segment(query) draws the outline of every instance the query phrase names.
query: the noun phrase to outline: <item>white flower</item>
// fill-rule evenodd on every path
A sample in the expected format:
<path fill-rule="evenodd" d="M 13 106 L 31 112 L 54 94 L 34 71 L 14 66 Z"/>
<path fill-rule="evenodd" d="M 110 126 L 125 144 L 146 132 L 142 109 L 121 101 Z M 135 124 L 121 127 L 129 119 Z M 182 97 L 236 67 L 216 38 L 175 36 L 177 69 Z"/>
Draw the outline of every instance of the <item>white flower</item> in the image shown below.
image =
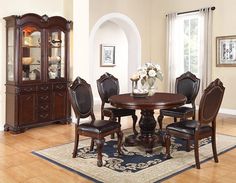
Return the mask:
<path fill-rule="evenodd" d="M 163 80 L 163 75 L 161 71 L 161 68 L 159 64 L 155 64 L 148 62 L 146 63 L 141 67 L 140 66 L 137 70 L 137 73 L 140 79 L 142 79 L 141 81 L 145 82 L 147 79 L 151 77 L 152 78 L 154 77 L 159 79 L 162 80 Z"/>
<path fill-rule="evenodd" d="M 155 77 L 156 75 L 156 71 L 152 69 L 148 71 L 148 75 L 151 77 Z"/>
<path fill-rule="evenodd" d="M 139 71 L 138 69 L 138 73 L 140 77 L 141 78 L 142 78 L 146 76 L 147 72 L 145 69 L 140 69 Z"/>

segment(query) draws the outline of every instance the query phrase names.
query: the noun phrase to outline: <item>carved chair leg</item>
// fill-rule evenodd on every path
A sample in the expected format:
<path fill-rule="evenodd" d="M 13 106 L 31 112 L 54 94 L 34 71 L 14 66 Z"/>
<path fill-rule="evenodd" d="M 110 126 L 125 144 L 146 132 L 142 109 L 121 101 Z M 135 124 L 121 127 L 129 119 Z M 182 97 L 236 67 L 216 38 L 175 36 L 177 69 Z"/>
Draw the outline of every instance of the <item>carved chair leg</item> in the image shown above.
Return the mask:
<path fill-rule="evenodd" d="M 104 115 L 102 111 L 101 114 L 101 120 L 104 120 Z"/>
<path fill-rule="evenodd" d="M 112 115 L 109 120 L 113 121 L 117 121 L 117 118 L 114 118 Z M 113 134 L 111 134 L 110 138 L 113 139 L 115 138 L 114 132 Z M 120 123 L 120 117 L 118 117 L 118 123 Z"/>
<path fill-rule="evenodd" d="M 174 118 L 174 122 L 177 122 L 177 118 L 175 116 Z"/>
<path fill-rule="evenodd" d="M 215 162 L 218 163 L 218 159 L 216 145 L 216 140 L 215 133 L 213 133 L 212 136 L 212 148 L 214 159 Z"/>
<path fill-rule="evenodd" d="M 103 138 L 99 139 L 97 139 L 95 140 L 97 148 L 97 166 L 100 167 L 102 166 L 102 152 L 105 139 Z"/>
<path fill-rule="evenodd" d="M 166 150 L 165 159 L 167 159 L 171 158 L 170 153 L 171 139 L 171 138 L 170 134 L 166 133 L 164 137 L 165 144 Z"/>
<path fill-rule="evenodd" d="M 94 138 L 92 138 L 91 141 L 90 147 L 90 151 L 93 151 L 94 147 Z"/>
<path fill-rule="evenodd" d="M 123 154 L 122 150 L 121 149 L 122 144 L 123 134 L 121 130 L 117 132 L 118 142 L 118 146 L 117 147 L 118 153 L 119 155 Z"/>
<path fill-rule="evenodd" d="M 138 133 L 136 129 L 137 116 L 134 114 L 133 116 L 132 114 L 133 124 L 133 131 L 134 135 L 138 135 Z"/>
<path fill-rule="evenodd" d="M 157 122 L 158 120 L 159 127 L 161 131 L 162 129 L 162 125 L 163 117 L 164 117 L 161 113 L 158 117 Z"/>
<path fill-rule="evenodd" d="M 196 168 L 199 169 L 200 169 L 199 154 L 199 144 L 198 139 L 194 139 L 194 152 L 195 158 Z"/>
<path fill-rule="evenodd" d="M 77 155 L 78 148 L 79 138 L 78 130 L 77 129 L 77 125 L 75 128 L 75 140 L 74 145 L 73 156 L 71 157 L 75 158 Z"/>
<path fill-rule="evenodd" d="M 190 146 L 191 142 L 190 139 L 186 139 L 186 151 L 189 152 L 190 152 Z"/>

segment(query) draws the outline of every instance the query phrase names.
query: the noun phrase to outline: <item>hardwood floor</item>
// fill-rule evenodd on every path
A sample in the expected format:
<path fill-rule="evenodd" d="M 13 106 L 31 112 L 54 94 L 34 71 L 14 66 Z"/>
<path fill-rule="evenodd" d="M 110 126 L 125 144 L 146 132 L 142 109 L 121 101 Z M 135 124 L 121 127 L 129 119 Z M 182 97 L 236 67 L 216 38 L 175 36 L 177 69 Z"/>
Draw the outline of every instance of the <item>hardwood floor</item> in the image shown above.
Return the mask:
<path fill-rule="evenodd" d="M 8 132 L 0 132 L 0 183 L 16 183 L 20 182 L 27 183 L 75 183 L 82 182 L 84 183 L 91 182 L 76 174 L 66 170 L 47 161 L 37 157 L 30 153 L 32 151 L 58 145 L 65 143 L 72 142 L 74 138 L 74 125 L 64 125 L 56 124 L 43 127 L 31 129 L 21 134 L 12 134 Z M 166 183 L 185 182 L 197 183 L 198 182 L 205 183 L 209 182 L 220 183 L 226 183 L 235 182 L 236 178 L 235 172 L 236 168 L 236 148 L 219 156 L 219 163 L 215 163 L 211 160 L 201 164 L 201 169 L 199 170 L 193 168 L 171 178 L 165 181 Z M 220 133 L 236 136 L 236 116 L 222 115 L 218 115 L 217 124 L 217 132 Z M 127 118 L 123 123 L 124 128 L 128 127 L 132 125 L 132 121 Z M 169 119 L 164 119 L 165 123 L 168 123 Z M 124 125 L 127 121 L 129 125 Z"/>

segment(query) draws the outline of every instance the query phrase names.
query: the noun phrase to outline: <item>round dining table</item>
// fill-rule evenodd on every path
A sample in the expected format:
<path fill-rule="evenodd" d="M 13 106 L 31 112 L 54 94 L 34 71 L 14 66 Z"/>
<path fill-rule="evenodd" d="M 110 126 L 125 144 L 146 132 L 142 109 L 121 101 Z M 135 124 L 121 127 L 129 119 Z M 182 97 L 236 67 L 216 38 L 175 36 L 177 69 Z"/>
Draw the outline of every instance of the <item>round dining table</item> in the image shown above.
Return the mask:
<path fill-rule="evenodd" d="M 139 121 L 140 133 L 130 135 L 125 138 L 125 146 L 135 146 L 140 145 L 144 147 L 147 153 L 152 153 L 154 147 L 158 145 L 164 145 L 163 133 L 160 129 L 156 131 L 156 126 L 157 122 L 154 117 L 154 110 L 159 109 L 164 109 L 176 107 L 180 106 L 185 104 L 187 99 L 184 95 L 180 94 L 168 93 L 162 93 L 158 92 L 150 96 L 135 96 L 129 93 L 125 94 L 115 95 L 109 98 L 110 104 L 116 108 L 133 109 L 137 109 L 141 110 L 141 117 Z"/>

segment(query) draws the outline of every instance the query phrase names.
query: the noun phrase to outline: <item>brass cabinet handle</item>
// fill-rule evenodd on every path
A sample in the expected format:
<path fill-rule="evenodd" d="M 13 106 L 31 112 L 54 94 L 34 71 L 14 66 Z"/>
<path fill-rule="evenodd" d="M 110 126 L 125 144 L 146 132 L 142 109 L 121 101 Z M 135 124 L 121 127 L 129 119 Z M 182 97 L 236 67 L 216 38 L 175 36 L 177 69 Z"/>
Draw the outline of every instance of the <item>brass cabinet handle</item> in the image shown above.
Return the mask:
<path fill-rule="evenodd" d="M 40 117 L 43 118 L 47 118 L 48 116 L 48 114 L 41 114 Z"/>
<path fill-rule="evenodd" d="M 41 96 L 40 99 L 45 100 L 46 100 L 50 97 L 46 96 Z"/>
<path fill-rule="evenodd" d="M 56 85 L 56 89 L 63 89 L 64 87 L 64 85 Z"/>
<path fill-rule="evenodd" d="M 40 87 L 41 90 L 46 91 L 50 88 L 47 86 L 45 87 Z"/>
<path fill-rule="evenodd" d="M 33 88 L 25 88 L 22 90 L 28 92 L 33 91 Z"/>

